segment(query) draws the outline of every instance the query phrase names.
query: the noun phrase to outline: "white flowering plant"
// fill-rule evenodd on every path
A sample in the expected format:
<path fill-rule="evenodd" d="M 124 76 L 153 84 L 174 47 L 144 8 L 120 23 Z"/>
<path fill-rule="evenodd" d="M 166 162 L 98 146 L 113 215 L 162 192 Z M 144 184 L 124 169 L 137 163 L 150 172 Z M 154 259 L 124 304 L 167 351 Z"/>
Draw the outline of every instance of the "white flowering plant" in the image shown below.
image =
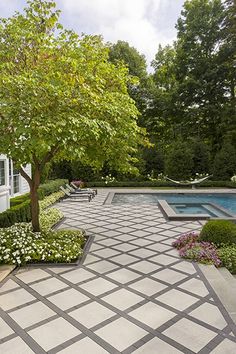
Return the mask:
<path fill-rule="evenodd" d="M 147 179 L 153 182 L 161 181 L 165 181 L 165 177 L 163 173 L 159 173 L 156 177 L 154 176 L 155 174 L 153 170 L 152 170 L 150 174 L 147 175 Z"/>
<path fill-rule="evenodd" d="M 116 181 L 116 178 L 114 177 L 110 174 L 108 175 L 104 176 L 106 177 L 101 177 L 102 181 L 106 182 L 104 183 L 107 184 L 112 183 Z"/>
<path fill-rule="evenodd" d="M 32 226 L 28 223 L 18 223 L 8 228 L 0 229 L 0 264 L 8 264 L 23 265 L 27 263 L 47 262 L 58 263 L 71 263 L 83 254 L 82 248 L 85 242 L 84 232 L 80 230 L 63 230 L 55 231 L 49 230 L 36 233 L 32 231 Z"/>
<path fill-rule="evenodd" d="M 50 230 L 54 225 L 62 219 L 64 215 L 63 214 L 59 209 L 55 208 L 48 208 L 47 210 L 43 211 L 40 212 L 40 214 L 39 218 L 41 230 L 44 231 Z"/>
<path fill-rule="evenodd" d="M 189 181 L 196 181 L 203 178 L 207 177 L 210 175 L 207 173 L 196 173 L 194 177 L 189 179 L 191 180 Z"/>
<path fill-rule="evenodd" d="M 236 175 L 235 175 L 231 177 L 231 181 L 234 183 L 236 183 Z"/>
<path fill-rule="evenodd" d="M 44 210 L 45 209 L 56 202 L 60 199 L 64 197 L 65 193 L 63 191 L 60 191 L 53 193 L 46 197 L 44 197 L 44 199 L 39 201 L 40 210 Z"/>

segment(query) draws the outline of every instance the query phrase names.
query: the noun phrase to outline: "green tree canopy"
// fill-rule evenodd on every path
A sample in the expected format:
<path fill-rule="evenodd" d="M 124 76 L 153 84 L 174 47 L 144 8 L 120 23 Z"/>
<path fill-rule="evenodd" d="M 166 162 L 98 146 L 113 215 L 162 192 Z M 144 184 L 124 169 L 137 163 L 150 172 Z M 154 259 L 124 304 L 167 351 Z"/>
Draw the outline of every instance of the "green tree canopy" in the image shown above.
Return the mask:
<path fill-rule="evenodd" d="M 128 85 L 128 91 L 131 97 L 135 100 L 137 108 L 140 110 L 141 116 L 139 120 L 142 125 L 145 126 L 145 123 L 143 117 L 147 108 L 149 98 L 151 83 L 151 78 L 147 72 L 147 66 L 145 56 L 139 53 L 136 48 L 130 46 L 127 42 L 119 40 L 117 43 L 110 46 L 109 55 L 110 61 L 119 66 L 122 62 L 127 68 L 129 73 L 132 77 L 137 79 Z"/>
<path fill-rule="evenodd" d="M 133 101 L 128 94 L 127 86 L 130 81 L 127 68 L 120 64 L 115 65 L 108 60 L 108 47 L 104 45 L 101 38 L 97 36 L 79 36 L 73 32 L 66 30 L 58 23 L 59 11 L 55 10 L 55 5 L 54 1 L 30 0 L 23 14 L 17 13 L 9 19 L 1 19 L 0 26 L 0 130 L 1 134 L 0 151 L 11 158 L 30 185 L 32 205 L 32 217 L 34 230 L 39 230 L 38 215 L 37 189 L 40 182 L 40 176 L 46 163 L 54 159 L 71 159 L 76 158 L 98 167 L 106 160 L 114 167 L 127 170 L 131 168 L 132 157 L 139 142 L 144 143 L 144 131 L 138 127 L 136 121 L 138 112 Z M 34 173 L 32 177 L 26 175 L 23 166 L 28 163 L 32 163 Z"/>

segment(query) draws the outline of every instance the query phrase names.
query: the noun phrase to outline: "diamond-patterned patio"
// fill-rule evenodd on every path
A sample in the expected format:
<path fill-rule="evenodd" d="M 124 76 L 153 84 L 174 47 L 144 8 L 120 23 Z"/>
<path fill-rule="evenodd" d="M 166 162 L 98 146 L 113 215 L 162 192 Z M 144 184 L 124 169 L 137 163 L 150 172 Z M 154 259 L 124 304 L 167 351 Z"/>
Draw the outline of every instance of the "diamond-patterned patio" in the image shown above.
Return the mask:
<path fill-rule="evenodd" d="M 103 203 L 107 196 L 107 190 L 101 190 L 92 203 L 83 203 L 67 202 L 59 204 L 66 217 L 63 227 L 84 228 L 90 236 L 94 238 L 88 253 L 82 265 L 78 267 L 40 267 L 20 269 L 9 276 L 0 288 L 0 354 L 47 353 L 74 354 L 131 353 L 140 354 L 205 353 L 224 354 L 236 352 L 236 329 L 234 324 L 197 265 L 180 259 L 170 243 L 181 233 L 202 228 L 200 222 L 167 222 L 156 205 L 107 205 Z"/>

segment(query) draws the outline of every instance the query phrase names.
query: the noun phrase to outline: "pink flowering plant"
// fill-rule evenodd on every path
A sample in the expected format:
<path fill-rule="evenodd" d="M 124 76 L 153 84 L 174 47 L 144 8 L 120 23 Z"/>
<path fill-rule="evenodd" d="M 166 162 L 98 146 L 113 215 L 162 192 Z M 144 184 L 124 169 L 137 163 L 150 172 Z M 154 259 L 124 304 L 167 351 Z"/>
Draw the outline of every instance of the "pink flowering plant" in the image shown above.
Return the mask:
<path fill-rule="evenodd" d="M 73 180 L 72 182 L 79 188 L 83 188 L 85 185 L 85 183 L 81 180 Z"/>
<path fill-rule="evenodd" d="M 196 232 L 191 232 L 180 236 L 177 240 L 172 243 L 173 246 L 179 250 L 180 257 L 187 259 L 191 259 L 198 262 L 206 264 L 213 264 L 217 267 L 221 266 L 221 261 L 217 253 L 217 249 L 214 244 L 209 242 L 199 241 L 199 236 Z"/>
<path fill-rule="evenodd" d="M 194 243 L 194 242 L 198 241 L 200 235 L 195 232 L 189 232 L 189 233 L 181 235 L 179 238 L 172 243 L 172 246 L 178 249 L 179 250 L 186 245 L 190 243 Z"/>

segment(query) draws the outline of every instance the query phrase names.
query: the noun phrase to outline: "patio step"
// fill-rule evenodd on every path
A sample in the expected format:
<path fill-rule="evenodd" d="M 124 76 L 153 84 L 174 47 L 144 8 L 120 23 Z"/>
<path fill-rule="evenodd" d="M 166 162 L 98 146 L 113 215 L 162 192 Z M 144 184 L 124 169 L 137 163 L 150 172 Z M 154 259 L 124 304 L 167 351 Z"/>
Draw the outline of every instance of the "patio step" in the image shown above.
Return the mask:
<path fill-rule="evenodd" d="M 216 293 L 219 298 L 231 317 L 236 324 L 236 281 L 234 277 L 229 273 L 227 269 L 218 268 L 218 270 L 215 266 L 211 265 L 205 265 L 199 264 L 199 266 L 205 276 Z"/>
<path fill-rule="evenodd" d="M 232 290 L 232 292 L 236 298 L 236 279 L 235 275 L 233 275 L 229 272 L 227 268 L 223 267 L 219 268 L 218 269 L 218 270 L 223 277 L 227 282 L 229 286 Z"/>

